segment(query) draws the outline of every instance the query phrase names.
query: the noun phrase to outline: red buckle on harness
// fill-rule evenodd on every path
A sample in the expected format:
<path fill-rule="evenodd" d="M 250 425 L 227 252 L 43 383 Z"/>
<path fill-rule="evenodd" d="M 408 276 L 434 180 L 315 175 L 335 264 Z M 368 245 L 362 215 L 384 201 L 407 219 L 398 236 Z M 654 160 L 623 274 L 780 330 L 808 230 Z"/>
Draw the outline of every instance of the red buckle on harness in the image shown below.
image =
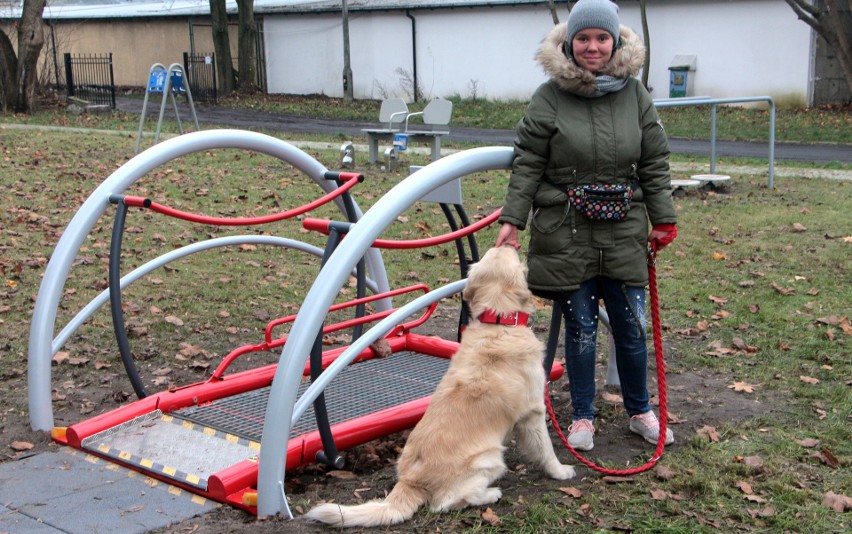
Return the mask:
<path fill-rule="evenodd" d="M 499 314 L 492 310 L 487 310 L 477 318 L 481 323 L 494 324 L 498 324 L 508 326 L 527 326 L 529 318 L 529 314 L 523 312 L 505 313 Z"/>

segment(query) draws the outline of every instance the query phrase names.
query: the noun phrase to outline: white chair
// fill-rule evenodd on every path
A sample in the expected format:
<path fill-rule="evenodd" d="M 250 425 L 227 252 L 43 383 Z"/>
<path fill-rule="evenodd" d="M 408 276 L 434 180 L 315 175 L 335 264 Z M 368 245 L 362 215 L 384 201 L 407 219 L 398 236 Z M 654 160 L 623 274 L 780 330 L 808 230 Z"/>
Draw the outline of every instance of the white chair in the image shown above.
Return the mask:
<path fill-rule="evenodd" d="M 406 102 L 402 98 L 385 99 L 380 106 L 379 118 L 379 122 L 386 125 L 387 130 L 394 130 L 394 124 L 400 125 L 403 121 L 407 119 L 409 112 Z"/>
<path fill-rule="evenodd" d="M 428 131 L 432 131 L 437 127 L 448 127 L 451 117 L 453 104 L 449 100 L 437 98 L 429 102 L 422 112 L 418 112 L 407 114 L 405 121 L 405 132 L 417 131 L 411 129 L 409 125 L 409 121 L 412 117 L 421 116 L 424 127 L 429 127 Z"/>

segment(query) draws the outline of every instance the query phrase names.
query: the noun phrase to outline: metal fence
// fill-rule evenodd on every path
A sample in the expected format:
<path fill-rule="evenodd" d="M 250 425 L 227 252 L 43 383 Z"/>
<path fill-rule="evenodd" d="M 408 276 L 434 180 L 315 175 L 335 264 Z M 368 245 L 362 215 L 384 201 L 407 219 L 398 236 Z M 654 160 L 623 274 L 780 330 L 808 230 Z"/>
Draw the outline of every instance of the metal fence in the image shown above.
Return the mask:
<path fill-rule="evenodd" d="M 64 54 L 67 96 L 77 98 L 96 105 L 108 105 L 113 110 L 116 106 L 113 70 L 112 53 L 102 55 L 96 54 L 81 54 L 73 55 L 69 53 Z"/>
<path fill-rule="evenodd" d="M 197 102 L 202 101 L 216 104 L 218 98 L 217 91 L 216 69 L 215 56 L 213 53 L 193 53 L 183 52 L 184 69 L 187 75 L 189 86 L 193 100 Z"/>

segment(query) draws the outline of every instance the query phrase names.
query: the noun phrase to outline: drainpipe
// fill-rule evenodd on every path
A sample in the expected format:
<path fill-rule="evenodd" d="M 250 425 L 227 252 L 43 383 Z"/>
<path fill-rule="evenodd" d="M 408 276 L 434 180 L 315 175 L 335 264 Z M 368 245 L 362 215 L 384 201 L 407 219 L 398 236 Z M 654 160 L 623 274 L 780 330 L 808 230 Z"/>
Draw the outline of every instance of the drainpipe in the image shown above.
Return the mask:
<path fill-rule="evenodd" d="M 415 102 L 419 101 L 418 86 L 419 88 L 417 73 L 417 64 L 416 41 L 416 19 L 411 15 L 410 10 L 407 9 L 405 13 L 407 18 L 411 20 L 412 55 L 413 53 L 412 61 L 413 97 Z"/>

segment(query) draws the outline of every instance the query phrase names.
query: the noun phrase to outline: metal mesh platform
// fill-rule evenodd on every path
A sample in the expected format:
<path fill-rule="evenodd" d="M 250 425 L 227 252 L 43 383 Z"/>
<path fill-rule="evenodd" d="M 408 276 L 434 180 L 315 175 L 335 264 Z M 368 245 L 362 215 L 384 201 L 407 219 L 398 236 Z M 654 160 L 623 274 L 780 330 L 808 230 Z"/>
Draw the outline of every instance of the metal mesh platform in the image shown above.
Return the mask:
<path fill-rule="evenodd" d="M 326 387 L 325 396 L 329 420 L 331 425 L 431 395 L 438 383 L 449 367 L 450 359 L 406 351 L 401 351 L 386 358 L 369 360 L 348 366 Z M 270 388 L 267 387 L 215 401 L 207 405 L 190 407 L 173 412 L 175 416 L 259 443 L 262 436 L 263 424 Z M 314 412 L 311 407 L 291 430 L 291 438 L 317 429 Z M 302 395 L 311 383 L 301 383 L 298 394 Z"/>

